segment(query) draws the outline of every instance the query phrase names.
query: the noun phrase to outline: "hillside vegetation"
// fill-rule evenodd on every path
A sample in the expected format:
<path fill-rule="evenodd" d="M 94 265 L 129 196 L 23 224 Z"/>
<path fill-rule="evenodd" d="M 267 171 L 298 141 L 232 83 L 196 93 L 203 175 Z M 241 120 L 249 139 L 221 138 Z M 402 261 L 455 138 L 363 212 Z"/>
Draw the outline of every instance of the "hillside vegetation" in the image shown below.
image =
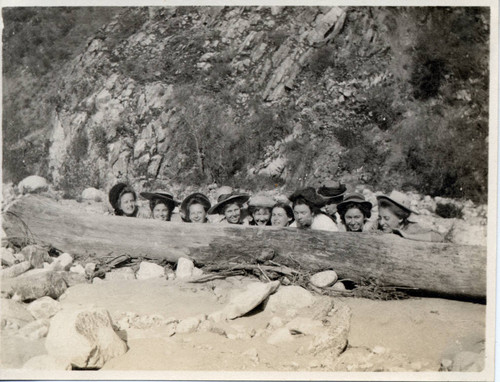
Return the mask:
<path fill-rule="evenodd" d="M 217 182 L 255 189 L 282 186 L 287 189 L 305 185 L 316 185 L 325 179 L 338 178 L 351 185 L 365 183 L 382 190 L 414 190 L 426 194 L 486 201 L 488 165 L 489 8 L 474 7 L 421 7 L 417 8 L 349 7 L 156 7 L 148 8 L 4 8 L 3 125 L 4 181 L 17 181 L 31 172 L 47 176 L 58 186 L 74 196 L 87 186 L 108 187 L 118 179 L 128 180 L 140 189 L 177 184 L 196 186 Z"/>

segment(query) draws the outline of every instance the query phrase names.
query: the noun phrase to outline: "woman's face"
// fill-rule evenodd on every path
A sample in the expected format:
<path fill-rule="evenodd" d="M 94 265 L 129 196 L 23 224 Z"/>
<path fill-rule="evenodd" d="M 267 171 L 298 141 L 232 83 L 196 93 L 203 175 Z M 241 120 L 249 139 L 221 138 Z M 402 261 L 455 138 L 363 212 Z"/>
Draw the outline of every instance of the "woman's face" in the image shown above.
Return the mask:
<path fill-rule="evenodd" d="M 329 203 L 331 204 L 326 204 L 325 207 L 326 212 L 330 215 L 334 215 L 337 211 L 337 203 Z"/>
<path fill-rule="evenodd" d="M 404 219 L 401 219 L 393 212 L 388 208 L 379 208 L 379 214 L 378 221 L 379 225 L 383 232 L 391 233 L 395 229 L 399 229 Z"/>
<path fill-rule="evenodd" d="M 348 209 L 344 217 L 346 226 L 348 231 L 358 232 L 362 231 L 364 224 L 365 220 L 364 216 L 362 212 L 359 208 L 353 207 L 349 209 Z"/>
<path fill-rule="evenodd" d="M 303 204 L 299 204 L 294 207 L 294 217 L 298 228 L 307 228 L 311 226 L 313 221 L 313 215 L 308 205 Z"/>
<path fill-rule="evenodd" d="M 275 207 L 274 209 L 273 207 L 271 219 L 272 226 L 284 227 L 288 226 L 292 218 L 288 217 L 288 216 L 284 208 L 280 207 Z"/>
<path fill-rule="evenodd" d="M 169 210 L 167 206 L 163 203 L 159 203 L 153 208 L 152 215 L 153 213 L 153 218 L 156 219 L 160 220 L 167 221 L 169 214 Z"/>
<path fill-rule="evenodd" d="M 253 214 L 253 218 L 256 224 L 260 226 L 265 226 L 268 222 L 271 217 L 271 213 L 269 209 L 270 208 L 258 208 Z"/>
<path fill-rule="evenodd" d="M 189 212 L 188 210 L 189 215 L 189 219 L 194 223 L 204 223 L 206 219 L 206 212 L 204 206 L 200 204 L 191 204 L 189 207 Z"/>
<path fill-rule="evenodd" d="M 234 203 L 226 206 L 224 210 L 224 214 L 226 219 L 228 223 L 233 224 L 238 224 L 240 219 L 241 214 L 241 210 L 238 204 Z"/>
<path fill-rule="evenodd" d="M 133 194 L 131 193 L 126 193 L 121 196 L 120 200 L 120 204 L 119 208 L 122 210 L 125 215 L 132 215 L 135 210 L 136 204 L 136 202 Z"/>

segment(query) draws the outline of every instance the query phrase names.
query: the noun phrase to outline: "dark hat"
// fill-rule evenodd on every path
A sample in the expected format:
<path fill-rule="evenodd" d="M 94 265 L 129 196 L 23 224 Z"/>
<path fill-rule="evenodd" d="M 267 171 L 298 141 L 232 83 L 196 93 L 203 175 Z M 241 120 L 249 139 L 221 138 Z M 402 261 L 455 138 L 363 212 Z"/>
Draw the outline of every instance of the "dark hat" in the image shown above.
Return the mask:
<path fill-rule="evenodd" d="M 328 199 L 326 199 L 319 195 L 313 187 L 306 187 L 308 188 L 298 190 L 293 193 L 289 198 L 289 200 L 293 203 L 295 203 L 295 200 L 301 197 L 313 205 L 317 207 L 321 207 L 325 205 L 327 200 Z"/>
<path fill-rule="evenodd" d="M 168 206 L 170 210 L 173 210 L 176 206 L 180 204 L 180 202 L 175 200 L 174 199 L 172 194 L 164 192 L 143 192 L 139 194 L 146 199 L 150 200 L 151 201 L 157 199 L 161 200 L 163 202 Z"/>
<path fill-rule="evenodd" d="M 207 211 L 211 208 L 211 203 L 207 196 L 201 193 L 196 192 L 190 195 L 185 198 L 182 202 L 180 206 L 180 210 L 185 217 L 187 217 L 188 213 L 187 209 L 189 204 L 191 200 L 195 199 L 201 203 Z"/>
<path fill-rule="evenodd" d="M 413 213 L 418 215 L 418 213 L 417 212 L 410 209 L 409 206 L 410 205 L 409 200 L 405 198 L 404 194 L 401 193 L 396 191 L 396 192 L 392 191 L 394 192 L 391 192 L 391 197 L 385 196 L 386 195 L 381 195 L 377 196 L 377 200 L 379 201 L 384 200 L 404 211 L 408 213 L 409 214 Z"/>
<path fill-rule="evenodd" d="M 346 210 L 347 205 L 352 203 L 357 204 L 358 204 L 369 211 L 371 211 L 372 207 L 372 203 L 368 202 L 362 194 L 358 193 L 349 193 L 344 196 L 344 197 L 343 201 L 337 205 L 337 209 L 340 215 L 344 215 L 347 211 Z"/>
<path fill-rule="evenodd" d="M 136 195 L 133 189 L 125 183 L 119 183 L 115 185 L 114 185 L 109 192 L 109 201 L 111 205 L 114 209 L 116 211 L 120 209 L 119 206 L 120 197 L 125 193 L 129 192 L 133 194 L 135 199 Z"/>
<path fill-rule="evenodd" d="M 244 204 L 250 197 L 250 195 L 236 192 L 231 192 L 233 193 L 220 195 L 216 204 L 209 209 L 208 214 L 222 214 L 221 211 L 226 204 L 233 203 Z"/>
<path fill-rule="evenodd" d="M 327 181 L 317 190 L 318 194 L 325 198 L 329 200 L 337 200 L 341 201 L 343 196 L 347 189 L 345 185 L 337 181 Z"/>

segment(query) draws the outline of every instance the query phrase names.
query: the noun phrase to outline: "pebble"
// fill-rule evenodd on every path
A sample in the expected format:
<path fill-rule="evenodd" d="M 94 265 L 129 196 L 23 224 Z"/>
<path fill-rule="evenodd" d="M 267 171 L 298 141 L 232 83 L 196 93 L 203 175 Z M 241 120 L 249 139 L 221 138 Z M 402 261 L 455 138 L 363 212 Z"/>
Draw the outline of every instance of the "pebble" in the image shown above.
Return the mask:
<path fill-rule="evenodd" d="M 334 284 L 338 279 L 338 277 L 335 271 L 331 270 L 327 270 L 327 271 L 320 272 L 315 274 L 310 278 L 310 282 L 314 285 L 321 288 L 330 286 Z"/>
<path fill-rule="evenodd" d="M 0 249 L 1 263 L 2 265 L 11 266 L 18 262 L 15 256 L 14 255 L 14 251 L 10 248 L 1 247 Z"/>
<path fill-rule="evenodd" d="M 105 277 L 106 281 L 131 280 L 137 279 L 133 269 L 129 267 L 121 267 L 123 268 L 118 268 L 106 273 Z"/>
<path fill-rule="evenodd" d="M 85 266 L 85 271 L 86 275 L 91 276 L 92 276 L 95 271 L 96 267 L 96 264 L 94 263 L 87 263 Z"/>
<path fill-rule="evenodd" d="M 58 271 L 62 270 L 67 271 L 69 270 L 73 262 L 73 257 L 68 253 L 63 253 L 53 261 L 51 265 L 51 270 Z"/>
<path fill-rule="evenodd" d="M 60 302 L 48 296 L 44 296 L 28 304 L 27 308 L 30 313 L 37 319 L 48 319 L 55 315 L 61 308 Z"/>
<path fill-rule="evenodd" d="M 77 264 L 69 269 L 70 271 L 71 272 L 80 274 L 84 275 L 86 274 L 85 270 L 83 266 L 79 264 Z"/>
<path fill-rule="evenodd" d="M 140 263 L 139 270 L 138 270 L 136 275 L 137 279 L 142 280 L 156 278 L 163 278 L 165 275 L 164 268 L 161 266 L 157 264 L 149 262 L 144 262 L 144 261 Z"/>
<path fill-rule="evenodd" d="M 194 263 L 189 259 L 182 257 L 178 259 L 177 266 L 175 274 L 177 279 L 187 279 L 192 277 L 194 268 Z"/>

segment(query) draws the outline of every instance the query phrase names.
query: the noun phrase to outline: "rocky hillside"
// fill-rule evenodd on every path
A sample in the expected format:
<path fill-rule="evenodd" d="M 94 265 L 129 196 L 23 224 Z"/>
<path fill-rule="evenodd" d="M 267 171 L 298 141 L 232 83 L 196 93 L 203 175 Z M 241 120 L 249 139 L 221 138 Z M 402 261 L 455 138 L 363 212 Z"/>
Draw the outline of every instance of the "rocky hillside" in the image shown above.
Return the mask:
<path fill-rule="evenodd" d="M 30 105 L 51 122 L 4 149 L 6 174 L 19 160 L 18 154 L 31 145 L 41 152 L 24 167 L 50 178 L 55 185 L 74 197 L 85 187 L 107 188 L 118 180 L 128 180 L 138 189 L 223 183 L 250 188 L 294 187 L 319 184 L 324 179 L 339 178 L 352 186 L 364 183 L 379 189 L 415 190 L 425 194 L 464 198 L 485 203 L 487 194 L 489 17 L 488 8 L 259 7 L 152 7 L 125 9 L 88 38 L 86 46 L 52 73 L 53 82 L 43 82 L 39 105 Z M 24 78 L 16 71 L 3 71 L 11 88 Z M 4 137 L 10 121 L 22 111 L 13 107 L 4 114 Z M 4 90 L 4 103 L 11 103 L 9 89 Z M 19 171 L 9 171 L 14 181 Z"/>

